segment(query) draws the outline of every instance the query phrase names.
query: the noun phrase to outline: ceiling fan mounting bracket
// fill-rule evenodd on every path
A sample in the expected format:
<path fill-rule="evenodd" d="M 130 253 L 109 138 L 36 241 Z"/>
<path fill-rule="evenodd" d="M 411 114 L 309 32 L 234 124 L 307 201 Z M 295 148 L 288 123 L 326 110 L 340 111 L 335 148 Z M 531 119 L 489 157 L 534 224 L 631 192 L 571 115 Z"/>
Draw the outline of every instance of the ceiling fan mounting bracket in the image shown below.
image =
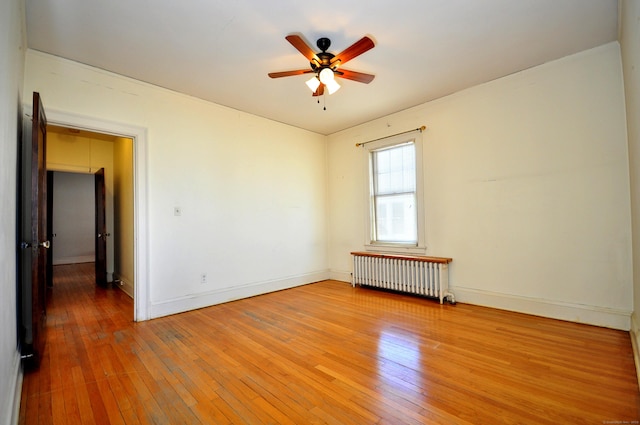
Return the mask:
<path fill-rule="evenodd" d="M 331 44 L 331 43 L 330 39 L 325 37 L 321 37 L 323 38 L 319 38 L 316 43 L 317 47 L 323 52 L 326 52 L 326 49 L 327 51 Z"/>

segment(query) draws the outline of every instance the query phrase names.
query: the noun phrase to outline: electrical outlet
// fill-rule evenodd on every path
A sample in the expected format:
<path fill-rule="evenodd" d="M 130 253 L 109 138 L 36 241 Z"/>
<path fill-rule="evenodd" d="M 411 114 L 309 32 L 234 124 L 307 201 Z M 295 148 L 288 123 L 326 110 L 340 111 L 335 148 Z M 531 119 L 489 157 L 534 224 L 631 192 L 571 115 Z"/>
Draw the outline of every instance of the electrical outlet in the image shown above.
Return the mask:
<path fill-rule="evenodd" d="M 200 282 L 201 284 L 205 284 L 207 281 L 207 275 L 206 273 L 202 273 L 200 276 Z"/>

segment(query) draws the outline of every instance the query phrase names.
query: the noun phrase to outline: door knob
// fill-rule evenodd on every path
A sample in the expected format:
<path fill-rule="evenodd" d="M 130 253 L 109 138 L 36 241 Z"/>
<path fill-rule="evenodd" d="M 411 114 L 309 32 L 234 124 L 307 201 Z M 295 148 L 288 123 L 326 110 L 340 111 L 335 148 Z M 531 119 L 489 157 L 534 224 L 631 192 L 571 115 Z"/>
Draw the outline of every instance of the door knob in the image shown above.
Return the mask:
<path fill-rule="evenodd" d="M 43 242 L 42 242 L 38 244 L 38 245 L 47 249 L 51 248 L 50 247 L 50 241 L 48 240 Z"/>

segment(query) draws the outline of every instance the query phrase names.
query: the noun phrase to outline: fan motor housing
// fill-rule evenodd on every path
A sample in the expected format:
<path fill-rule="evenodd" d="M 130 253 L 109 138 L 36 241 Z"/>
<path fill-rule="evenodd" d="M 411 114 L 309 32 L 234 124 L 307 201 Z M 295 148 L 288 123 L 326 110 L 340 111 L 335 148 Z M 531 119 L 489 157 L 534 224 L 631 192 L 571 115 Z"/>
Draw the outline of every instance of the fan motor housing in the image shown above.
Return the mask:
<path fill-rule="evenodd" d="M 318 68 L 327 67 L 331 67 L 331 60 L 336 56 L 333 54 L 325 52 L 322 52 L 315 55 L 319 58 L 319 62 L 314 59 L 314 60 L 310 62 L 311 67 L 314 71 Z"/>
<path fill-rule="evenodd" d="M 325 51 L 330 47 L 331 43 L 330 39 L 324 37 L 318 39 L 316 45 L 322 51 L 316 54 L 318 61 L 314 58 L 310 63 L 312 70 L 320 70 L 323 68 L 336 68 L 331 66 L 331 60 L 336 56 L 333 54 Z"/>

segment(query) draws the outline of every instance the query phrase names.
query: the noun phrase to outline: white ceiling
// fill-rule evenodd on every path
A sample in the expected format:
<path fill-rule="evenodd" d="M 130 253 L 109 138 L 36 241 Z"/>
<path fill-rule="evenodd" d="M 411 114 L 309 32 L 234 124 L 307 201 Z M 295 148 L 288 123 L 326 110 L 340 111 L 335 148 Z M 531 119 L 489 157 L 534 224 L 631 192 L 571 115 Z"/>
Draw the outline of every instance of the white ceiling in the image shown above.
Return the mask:
<path fill-rule="evenodd" d="M 294 0 L 26 0 L 27 36 L 29 48 L 70 59 L 240 110 L 322 134 L 330 134 L 443 96 L 488 81 L 617 39 L 618 0 L 327 0 L 316 2 Z M 367 34 L 377 46 L 343 66 L 351 70 L 374 74 L 376 78 L 369 85 L 341 79 L 342 88 L 333 95 L 314 99 L 305 84 L 308 74 L 271 80 L 266 73 L 307 68 L 309 62 L 284 39 L 288 34 L 300 34 L 316 52 L 315 42 L 320 37 L 329 37 L 333 43 L 328 51 L 336 54 Z"/>

